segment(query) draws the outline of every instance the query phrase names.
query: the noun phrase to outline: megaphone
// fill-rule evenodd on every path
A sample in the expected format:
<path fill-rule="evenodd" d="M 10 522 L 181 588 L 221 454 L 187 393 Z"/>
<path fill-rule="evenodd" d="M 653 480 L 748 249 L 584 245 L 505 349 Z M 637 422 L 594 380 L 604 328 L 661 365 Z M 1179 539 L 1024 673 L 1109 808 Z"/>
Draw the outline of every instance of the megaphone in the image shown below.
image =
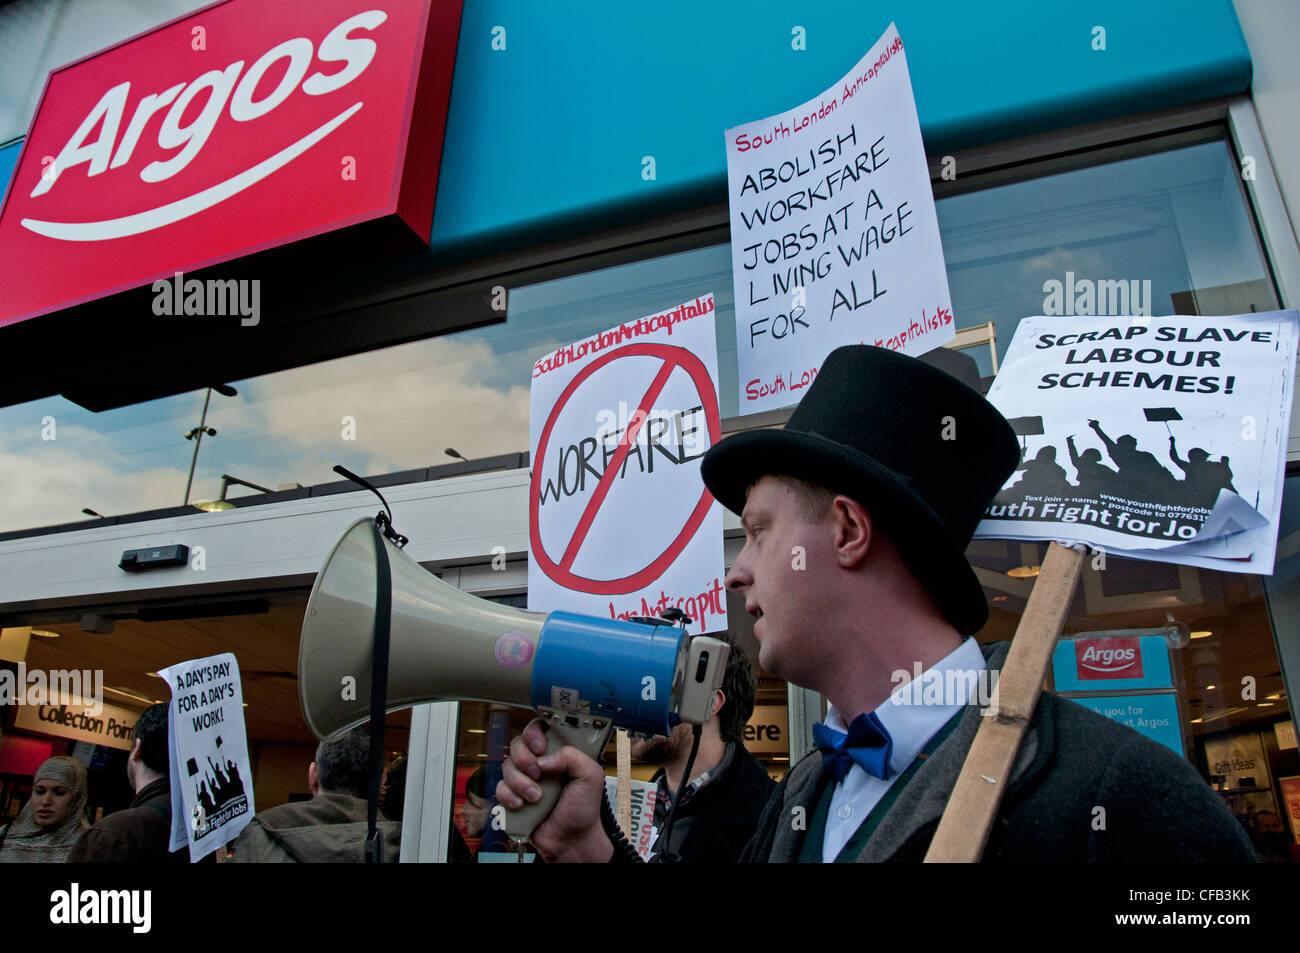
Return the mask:
<path fill-rule="evenodd" d="M 391 621 L 386 710 L 391 711 L 426 702 L 476 700 L 535 709 L 554 738 L 598 759 L 615 727 L 645 734 L 668 734 L 679 721 L 702 725 L 711 713 L 714 696 L 722 680 L 730 647 L 720 639 L 689 637 L 682 628 L 665 623 L 614 620 L 563 612 L 535 613 L 493 603 L 453 588 L 415 562 L 365 518 L 349 526 L 328 556 L 314 584 L 304 618 L 299 655 L 299 695 L 307 726 L 321 739 L 333 738 L 369 719 L 379 539 L 385 548 L 391 570 Z M 515 840 L 525 840 L 553 807 L 562 787 L 554 781 L 542 783 L 542 799 L 517 811 L 506 811 L 505 832 Z"/>

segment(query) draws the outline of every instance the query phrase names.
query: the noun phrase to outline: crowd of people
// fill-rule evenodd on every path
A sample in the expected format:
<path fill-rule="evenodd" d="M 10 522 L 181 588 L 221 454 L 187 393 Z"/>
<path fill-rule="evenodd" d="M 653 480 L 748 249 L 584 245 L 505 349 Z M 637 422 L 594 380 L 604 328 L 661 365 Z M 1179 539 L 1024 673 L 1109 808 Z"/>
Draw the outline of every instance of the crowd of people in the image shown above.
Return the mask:
<path fill-rule="evenodd" d="M 135 794 L 129 807 L 109 814 L 93 825 L 87 824 L 88 772 L 82 761 L 65 754 L 47 759 L 34 773 L 31 796 L 9 827 L 0 830 L 0 863 L 189 863 L 189 849 L 171 851 L 171 793 L 167 744 L 168 705 L 159 703 L 144 711 L 135 725 L 126 776 Z M 330 863 L 363 861 L 368 825 L 369 732 L 363 725 L 319 746 L 306 774 L 311 799 L 276 806 L 257 814 L 224 852 L 223 861 L 241 863 Z M 692 778 L 683 799 L 680 822 L 673 829 L 672 850 L 686 860 L 735 860 L 753 832 L 761 807 L 774 784 L 742 744 L 743 727 L 754 705 L 755 678 L 743 651 L 734 652 Z M 458 826 L 453 818 L 449 833 L 449 862 L 474 863 L 481 852 L 505 851 L 504 835 L 493 835 L 486 766 L 480 765 L 466 779 Z M 655 779 L 661 792 L 654 825 L 661 828 L 690 748 L 689 725 L 686 731 L 638 742 L 638 757 L 659 767 Z M 386 769 L 379 798 L 378 828 L 385 863 L 399 860 L 408 761 L 401 755 Z"/>

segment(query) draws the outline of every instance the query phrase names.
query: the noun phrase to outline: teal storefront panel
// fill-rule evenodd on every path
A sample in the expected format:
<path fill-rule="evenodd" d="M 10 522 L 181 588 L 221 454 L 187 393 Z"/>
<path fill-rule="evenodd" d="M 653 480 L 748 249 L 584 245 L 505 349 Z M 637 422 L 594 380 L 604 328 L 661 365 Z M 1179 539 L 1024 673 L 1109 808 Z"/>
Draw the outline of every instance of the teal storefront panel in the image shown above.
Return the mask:
<path fill-rule="evenodd" d="M 855 64 L 894 20 L 905 45 L 923 135 L 930 154 L 1238 92 L 1250 85 L 1250 57 L 1230 0 L 1096 0 L 1075 4 L 1012 0 L 987 5 L 945 0 L 919 4 L 826 0 L 810 6 L 776 2 L 670 0 L 652 5 L 520 0 L 482 0 L 465 5 L 431 248 L 439 256 L 460 257 L 726 200 L 724 129 L 792 107 L 828 88 Z M 642 179 L 642 160 L 654 156 L 655 180 Z M 1093 50 L 1093 27 L 1105 29 L 1105 50 Z M 803 27 L 806 50 L 792 49 L 794 27 Z M 491 48 L 495 28 L 504 28 L 505 50 Z"/>
<path fill-rule="evenodd" d="M 820 93 L 859 60 L 893 19 L 905 44 L 923 136 L 930 154 L 1244 91 L 1250 85 L 1251 60 L 1230 0 L 1097 0 L 1076 4 L 1005 0 L 993 5 L 941 0 L 920 4 L 824 0 L 811 7 L 767 0 L 667 0 L 647 5 L 591 0 L 475 0 L 465 3 L 430 251 L 442 263 L 725 200 L 724 128 L 781 111 Z M 8 183 L 18 148 L 0 148 L 0 183 Z M 645 157 L 654 157 L 654 180 L 642 178 Z M 796 49 L 795 29 L 801 27 L 804 49 Z"/>
<path fill-rule="evenodd" d="M 15 168 L 21 151 L 21 140 L 0 148 L 0 197 L 6 193 L 8 184 Z"/>
<path fill-rule="evenodd" d="M 1148 738 L 1165 746 L 1181 757 L 1185 756 L 1176 694 L 1160 694 L 1098 697 L 1076 697 L 1071 700 L 1119 723 L 1134 729 Z"/>

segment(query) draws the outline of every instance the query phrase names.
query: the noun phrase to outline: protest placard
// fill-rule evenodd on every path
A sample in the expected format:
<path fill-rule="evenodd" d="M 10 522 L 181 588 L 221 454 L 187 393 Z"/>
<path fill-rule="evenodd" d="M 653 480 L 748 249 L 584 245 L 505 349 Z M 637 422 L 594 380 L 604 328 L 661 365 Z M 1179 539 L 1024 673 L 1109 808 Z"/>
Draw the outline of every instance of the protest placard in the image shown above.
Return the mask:
<path fill-rule="evenodd" d="M 536 362 L 533 370 L 530 415 L 532 473 L 529 502 L 529 608 L 550 611 L 560 609 L 615 618 L 656 615 L 669 606 L 686 612 L 700 633 L 726 629 L 721 508 L 702 485 L 699 459 L 721 436 L 717 396 L 717 366 L 713 295 L 707 295 L 557 349 Z"/>
<path fill-rule="evenodd" d="M 159 671 L 173 692 L 170 710 L 170 769 L 173 828 L 170 850 L 188 845 L 193 862 L 235 839 L 252 818 L 255 811 L 243 713 L 242 692 L 237 661 L 231 652 L 215 656 L 184 662 Z"/>
<path fill-rule="evenodd" d="M 633 846 L 642 860 L 648 861 L 659 832 L 654 829 L 654 816 L 658 792 L 657 784 L 650 781 L 629 780 L 630 798 L 629 830 L 625 832 L 629 843 Z M 616 803 L 617 791 L 617 778 L 607 776 L 605 783 L 605 795 L 611 805 Z"/>
<path fill-rule="evenodd" d="M 741 414 L 796 404 L 827 354 L 843 344 L 869 343 L 914 355 L 936 348 L 955 336 L 950 296 L 928 168 L 901 38 L 892 23 L 868 54 L 831 88 L 791 110 L 725 130 Z"/>
<path fill-rule="evenodd" d="M 1294 310 L 1221 317 L 1027 318 L 1021 321 L 988 398 L 1012 423 L 1022 443 L 1022 463 L 988 508 L 975 536 L 1081 542 L 1116 554 L 1239 572 L 1272 574 L 1291 406 L 1298 318 Z"/>

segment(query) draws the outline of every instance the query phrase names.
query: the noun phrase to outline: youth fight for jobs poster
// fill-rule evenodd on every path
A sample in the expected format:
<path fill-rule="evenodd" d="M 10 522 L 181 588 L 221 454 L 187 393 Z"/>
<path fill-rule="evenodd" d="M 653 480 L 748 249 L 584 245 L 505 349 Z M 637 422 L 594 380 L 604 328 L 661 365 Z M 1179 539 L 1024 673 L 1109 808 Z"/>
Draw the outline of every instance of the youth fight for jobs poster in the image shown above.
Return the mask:
<path fill-rule="evenodd" d="M 1031 317 L 1021 321 L 988 398 L 1011 422 L 1021 442 L 1021 464 L 989 506 L 975 537 L 1080 542 L 1119 555 L 1239 572 L 1271 574 L 1275 553 L 1300 318 L 1294 310 L 1221 317 L 1198 316 L 1081 318 Z"/>
<path fill-rule="evenodd" d="M 242 690 L 237 662 L 232 652 L 184 662 L 159 671 L 172 690 L 170 716 L 172 827 L 171 851 L 189 845 L 191 860 L 195 862 L 238 836 L 253 817 L 255 810 L 243 712 Z"/>

